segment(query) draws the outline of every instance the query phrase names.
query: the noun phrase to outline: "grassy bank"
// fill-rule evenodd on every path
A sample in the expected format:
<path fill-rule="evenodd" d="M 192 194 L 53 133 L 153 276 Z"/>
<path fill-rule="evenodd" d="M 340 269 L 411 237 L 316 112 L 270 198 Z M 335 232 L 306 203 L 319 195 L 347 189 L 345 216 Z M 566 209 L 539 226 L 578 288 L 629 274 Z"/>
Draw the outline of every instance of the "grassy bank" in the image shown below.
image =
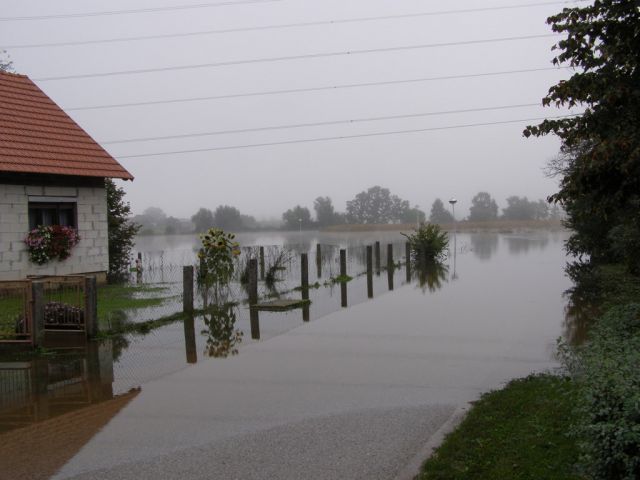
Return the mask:
<path fill-rule="evenodd" d="M 576 462 L 579 454 L 575 441 L 566 434 L 571 425 L 573 405 L 576 393 L 575 385 L 567 379 L 549 375 L 538 375 L 510 382 L 504 389 L 486 394 L 475 404 L 463 422 L 445 441 L 425 464 L 419 480 L 528 479 L 570 480 L 582 478 L 575 474 L 573 466 Z"/>

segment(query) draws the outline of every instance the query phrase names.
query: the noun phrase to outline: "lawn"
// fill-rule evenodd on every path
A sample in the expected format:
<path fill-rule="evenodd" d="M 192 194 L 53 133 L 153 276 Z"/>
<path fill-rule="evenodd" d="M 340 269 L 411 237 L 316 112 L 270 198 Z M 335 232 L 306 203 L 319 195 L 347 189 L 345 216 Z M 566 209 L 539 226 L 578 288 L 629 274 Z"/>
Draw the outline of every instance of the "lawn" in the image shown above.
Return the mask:
<path fill-rule="evenodd" d="M 569 480 L 582 478 L 575 474 L 574 467 L 579 455 L 575 441 L 567 435 L 572 419 L 572 410 L 576 388 L 569 380 L 546 374 L 511 381 L 504 389 L 485 394 L 475 404 L 459 427 L 447 437 L 431 458 L 424 465 L 419 480 L 486 480 L 490 479 L 531 480 Z"/>

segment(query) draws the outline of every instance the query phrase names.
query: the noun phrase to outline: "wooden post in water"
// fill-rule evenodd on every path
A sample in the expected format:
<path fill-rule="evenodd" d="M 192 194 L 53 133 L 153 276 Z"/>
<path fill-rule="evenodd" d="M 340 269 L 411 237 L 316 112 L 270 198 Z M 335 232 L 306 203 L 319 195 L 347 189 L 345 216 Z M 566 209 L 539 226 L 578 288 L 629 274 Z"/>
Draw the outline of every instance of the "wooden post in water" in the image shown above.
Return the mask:
<path fill-rule="evenodd" d="M 322 259 L 321 246 L 319 242 L 316 247 L 316 259 L 317 273 L 317 277 L 320 278 L 322 277 Z"/>
<path fill-rule="evenodd" d="M 142 281 L 142 269 L 143 271 L 142 264 L 142 253 L 138 251 L 136 262 L 135 261 L 136 279 L 137 283 L 141 283 Z"/>
<path fill-rule="evenodd" d="M 347 307 L 348 303 L 347 298 L 347 283 L 345 277 L 347 276 L 346 249 L 340 249 L 340 277 L 344 280 L 340 282 L 341 296 L 341 307 Z"/>
<path fill-rule="evenodd" d="M 87 338 L 93 338 L 99 333 L 97 310 L 97 284 L 95 276 L 88 276 L 84 278 L 84 298 L 85 302 L 84 311 L 85 331 Z"/>
<path fill-rule="evenodd" d="M 44 283 L 34 281 L 32 284 L 32 339 L 34 347 L 38 347 L 43 345 L 45 332 L 44 327 Z"/>
<path fill-rule="evenodd" d="M 257 259 L 253 258 L 249 260 L 249 299 L 250 319 L 251 335 L 252 339 L 260 339 L 259 318 L 259 313 L 257 308 L 258 298 L 258 270 Z"/>
<path fill-rule="evenodd" d="M 393 259 L 393 245 L 388 243 L 387 248 L 387 264 L 388 286 L 389 290 L 394 290 L 394 271 L 395 267 Z"/>
<path fill-rule="evenodd" d="M 185 341 L 186 359 L 187 363 L 192 364 L 197 363 L 197 350 L 195 332 L 194 318 L 193 315 L 188 315 L 184 321 L 184 329 Z"/>
<path fill-rule="evenodd" d="M 303 300 L 309 300 L 309 286 L 308 263 L 308 253 L 301 253 L 301 292 Z M 309 321 L 309 309 L 303 307 L 303 321 Z"/>
<path fill-rule="evenodd" d="M 192 314 L 194 309 L 194 270 L 193 266 L 183 266 L 183 312 L 187 314 Z"/>
<path fill-rule="evenodd" d="M 374 251 L 375 257 L 375 263 L 376 275 L 380 275 L 381 263 L 380 256 L 381 258 L 380 246 L 380 242 L 376 240 L 375 245 Z"/>
<path fill-rule="evenodd" d="M 367 279 L 367 292 L 368 298 L 373 298 L 373 261 L 372 257 L 373 253 L 372 254 L 373 249 L 371 245 L 366 246 L 366 257 Z"/>
<path fill-rule="evenodd" d="M 406 242 L 405 246 L 406 272 L 406 280 L 408 284 L 411 280 L 411 246 L 410 242 Z"/>
<path fill-rule="evenodd" d="M 265 276 L 265 261 L 264 250 L 264 246 L 260 246 L 259 249 L 259 260 L 260 276 L 260 280 L 264 280 Z"/>

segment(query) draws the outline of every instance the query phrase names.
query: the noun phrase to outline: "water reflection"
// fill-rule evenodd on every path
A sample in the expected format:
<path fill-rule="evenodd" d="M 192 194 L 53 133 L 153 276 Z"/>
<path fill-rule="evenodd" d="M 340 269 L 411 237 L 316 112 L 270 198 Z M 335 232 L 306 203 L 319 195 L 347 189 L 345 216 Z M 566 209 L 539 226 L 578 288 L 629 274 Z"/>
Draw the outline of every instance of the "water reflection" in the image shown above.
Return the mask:
<path fill-rule="evenodd" d="M 473 233 L 468 236 L 472 246 L 472 250 L 477 258 L 484 260 L 489 260 L 496 252 L 498 248 L 499 238 L 497 234 L 485 233 Z"/>
<path fill-rule="evenodd" d="M 439 262 L 415 262 L 412 267 L 413 278 L 414 278 L 424 294 L 427 290 L 432 293 L 442 288 L 443 282 L 447 284 L 447 279 L 449 268 L 445 265 Z"/>
<path fill-rule="evenodd" d="M 0 433 L 58 416 L 77 409 L 113 398 L 113 366 L 112 345 L 110 341 L 88 342 L 86 348 L 75 349 L 70 352 L 49 357 L 37 357 L 22 361 L 0 362 Z"/>
<path fill-rule="evenodd" d="M 228 302 L 221 305 L 209 305 L 205 310 L 203 317 L 204 323 L 207 328 L 201 332 L 206 338 L 205 354 L 211 357 L 220 358 L 225 358 L 231 355 L 237 355 L 239 346 L 242 341 L 243 335 L 242 330 L 236 328 L 237 315 L 236 312 L 237 304 L 232 302 Z"/>
<path fill-rule="evenodd" d="M 548 242 L 548 238 L 547 236 L 535 238 L 527 237 L 516 237 L 506 236 L 505 239 L 507 243 L 508 247 L 510 253 L 515 254 L 520 254 L 527 253 L 532 248 L 538 248 L 542 250 L 547 246 Z"/>

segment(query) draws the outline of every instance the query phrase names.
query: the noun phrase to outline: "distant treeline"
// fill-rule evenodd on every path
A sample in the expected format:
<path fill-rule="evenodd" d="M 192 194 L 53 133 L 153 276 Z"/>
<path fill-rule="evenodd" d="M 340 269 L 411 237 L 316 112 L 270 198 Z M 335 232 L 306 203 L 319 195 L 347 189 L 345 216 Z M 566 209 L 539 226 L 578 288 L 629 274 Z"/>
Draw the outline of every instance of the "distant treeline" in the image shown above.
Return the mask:
<path fill-rule="evenodd" d="M 133 220 L 141 226 L 140 234 L 177 234 L 203 232 L 212 227 L 217 227 L 227 231 L 250 231 L 280 229 L 290 230 L 323 228 L 331 225 L 352 224 L 405 224 L 425 222 L 428 216 L 417 205 L 412 207 L 409 202 L 391 193 L 389 189 L 378 186 L 374 186 L 359 193 L 353 199 L 346 202 L 345 212 L 336 212 L 330 196 L 318 197 L 313 201 L 314 219 L 309 208 L 299 205 L 293 207 L 282 214 L 282 221 L 278 223 L 257 221 L 253 216 L 243 214 L 234 206 L 222 205 L 213 210 L 202 207 L 189 219 L 182 219 L 166 215 L 164 211 L 156 207 L 147 208 L 141 215 L 136 215 Z M 496 201 L 486 192 L 479 192 L 472 198 L 469 215 L 464 219 L 475 222 L 502 220 L 533 220 L 560 219 L 564 214 L 557 205 L 550 205 L 544 200 L 529 200 L 525 197 L 511 196 L 506 199 L 507 205 L 500 214 Z M 453 214 L 445 205 L 441 199 L 436 199 L 432 205 L 428 220 L 433 223 L 444 224 L 453 222 Z"/>

